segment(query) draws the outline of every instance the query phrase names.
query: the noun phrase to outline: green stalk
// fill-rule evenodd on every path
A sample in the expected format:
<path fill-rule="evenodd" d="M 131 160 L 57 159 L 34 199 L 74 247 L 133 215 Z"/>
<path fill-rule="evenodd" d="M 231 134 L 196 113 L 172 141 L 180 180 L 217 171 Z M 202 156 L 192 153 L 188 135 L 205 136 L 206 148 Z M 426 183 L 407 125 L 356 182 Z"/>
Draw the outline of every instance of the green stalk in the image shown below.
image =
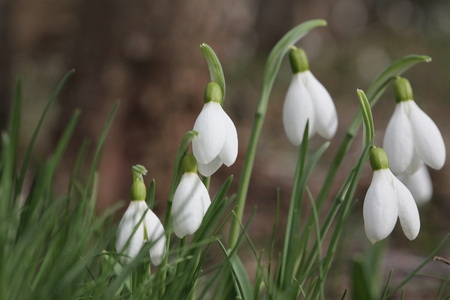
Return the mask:
<path fill-rule="evenodd" d="M 255 158 L 257 146 L 264 120 L 272 87 L 282 61 L 290 46 L 298 41 L 304 35 L 309 31 L 317 27 L 326 25 L 326 21 L 322 20 L 312 20 L 301 24 L 289 31 L 276 45 L 271 52 L 267 61 L 264 71 L 262 88 L 255 117 L 253 124 L 251 135 L 241 175 L 237 196 L 237 201 L 236 216 L 232 221 L 230 232 L 229 248 L 233 248 L 236 244 L 240 230 L 240 224 L 242 220 L 248 188 Z"/>

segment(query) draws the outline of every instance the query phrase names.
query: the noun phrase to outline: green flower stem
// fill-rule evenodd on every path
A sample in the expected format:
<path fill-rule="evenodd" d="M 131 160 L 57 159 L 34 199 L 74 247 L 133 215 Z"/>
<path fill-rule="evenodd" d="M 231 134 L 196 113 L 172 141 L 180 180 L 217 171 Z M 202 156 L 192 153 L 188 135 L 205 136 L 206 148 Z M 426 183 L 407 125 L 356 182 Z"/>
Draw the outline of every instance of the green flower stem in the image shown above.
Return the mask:
<path fill-rule="evenodd" d="M 317 27 L 326 25 L 326 21 L 322 20 L 312 20 L 301 24 L 289 31 L 276 45 L 271 52 L 267 61 L 264 71 L 262 88 L 254 121 L 248 147 L 240 180 L 237 196 L 237 201 L 236 216 L 232 221 L 230 232 L 229 248 L 233 248 L 236 244 L 240 230 L 240 224 L 242 220 L 248 188 L 255 158 L 257 145 L 263 124 L 271 90 L 282 61 L 288 51 L 290 46 L 296 42 L 305 34 L 309 31 Z"/>

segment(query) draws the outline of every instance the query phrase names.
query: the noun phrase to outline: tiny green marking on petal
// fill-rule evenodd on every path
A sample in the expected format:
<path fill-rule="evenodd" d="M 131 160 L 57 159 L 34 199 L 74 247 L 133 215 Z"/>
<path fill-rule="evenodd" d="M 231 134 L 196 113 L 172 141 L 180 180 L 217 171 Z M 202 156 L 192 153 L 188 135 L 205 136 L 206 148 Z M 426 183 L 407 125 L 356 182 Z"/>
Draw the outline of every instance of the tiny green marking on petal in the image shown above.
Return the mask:
<path fill-rule="evenodd" d="M 296 47 L 292 46 L 292 50 L 289 55 L 289 58 L 292 71 L 294 74 L 302 72 L 310 70 L 309 69 L 309 64 L 308 59 L 304 50 Z"/>
<path fill-rule="evenodd" d="M 218 84 L 215 82 L 213 81 L 209 83 L 205 89 L 204 96 L 204 103 L 208 103 L 212 101 L 220 104 L 222 101 L 222 90 Z"/>
<path fill-rule="evenodd" d="M 375 148 L 375 147 L 370 150 L 370 163 L 373 170 L 374 171 L 375 171 L 383 169 L 387 169 L 389 168 L 389 164 L 387 156 L 385 152 L 382 148 Z"/>
<path fill-rule="evenodd" d="M 191 154 L 187 152 L 183 159 L 182 164 L 182 172 L 185 173 L 191 172 L 196 173 L 197 173 L 197 161 L 195 157 Z"/>
<path fill-rule="evenodd" d="M 397 103 L 404 101 L 414 100 L 413 99 L 413 94 L 412 89 L 410 83 L 406 78 L 398 77 L 394 83 L 394 92 L 395 98 Z"/>

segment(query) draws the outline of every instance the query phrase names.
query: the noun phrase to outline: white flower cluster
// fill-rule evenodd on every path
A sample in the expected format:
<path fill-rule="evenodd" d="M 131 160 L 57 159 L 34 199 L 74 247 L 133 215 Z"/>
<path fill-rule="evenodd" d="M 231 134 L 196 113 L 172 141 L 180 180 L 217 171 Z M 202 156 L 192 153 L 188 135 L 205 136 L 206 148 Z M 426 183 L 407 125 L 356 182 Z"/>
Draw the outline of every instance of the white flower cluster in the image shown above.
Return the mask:
<path fill-rule="evenodd" d="M 176 236 L 182 238 L 189 234 L 195 233 L 199 228 L 211 202 L 208 191 L 203 183 L 197 175 L 197 170 L 204 176 L 210 176 L 216 172 L 222 164 L 229 166 L 233 164 L 237 158 L 238 148 L 237 132 L 233 122 L 224 111 L 221 105 L 223 92 L 215 82 L 210 82 L 206 88 L 204 99 L 204 106 L 194 125 L 194 129 L 199 134 L 192 141 L 193 155 L 186 153 L 182 162 L 182 175 L 172 202 L 173 229 Z M 151 242 L 150 255 L 152 263 L 157 266 L 161 263 L 165 253 L 166 238 L 164 229 L 161 223 L 154 213 L 149 209 L 145 201 L 146 192 L 142 177 L 139 173 L 133 184 L 131 195 L 131 201 L 118 227 L 116 245 L 117 251 L 125 255 L 127 262 L 135 258 L 146 242 Z M 139 166 L 142 175 L 146 173 L 145 167 Z"/>
<path fill-rule="evenodd" d="M 420 220 L 417 205 L 431 200 L 432 190 L 431 180 L 425 165 L 438 169 L 442 168 L 445 162 L 446 153 L 443 138 L 437 126 L 417 105 L 413 100 L 411 87 L 408 80 L 399 77 L 394 84 L 394 90 L 397 102 L 395 110 L 386 130 L 383 145 L 385 152 L 378 148 L 371 152 L 371 162 L 374 155 L 386 162 L 382 164 L 372 164 L 374 172 L 372 182 L 366 195 L 364 203 L 364 218 L 366 234 L 373 243 L 386 238 L 394 228 L 398 215 L 404 234 L 411 240 L 417 237 L 420 227 Z"/>

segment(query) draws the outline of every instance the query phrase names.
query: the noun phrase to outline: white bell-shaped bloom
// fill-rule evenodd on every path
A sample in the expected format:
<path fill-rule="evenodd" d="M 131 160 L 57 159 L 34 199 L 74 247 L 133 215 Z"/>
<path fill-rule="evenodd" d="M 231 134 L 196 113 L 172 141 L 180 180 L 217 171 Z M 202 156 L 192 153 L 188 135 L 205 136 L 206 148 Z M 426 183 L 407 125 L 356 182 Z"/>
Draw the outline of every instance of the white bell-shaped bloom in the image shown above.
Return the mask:
<path fill-rule="evenodd" d="M 177 237 L 182 238 L 186 235 L 190 235 L 196 232 L 200 226 L 204 216 L 211 202 L 208 191 L 203 183 L 195 172 L 188 172 L 183 174 L 175 193 L 172 206 L 173 226 L 174 232 Z"/>
<path fill-rule="evenodd" d="M 157 266 L 161 263 L 165 253 L 166 238 L 163 226 L 158 218 L 149 208 L 144 200 L 131 201 L 121 221 L 120 221 L 117 233 L 116 248 L 117 251 L 122 253 L 129 257 L 128 261 L 135 258 L 139 253 L 145 242 L 149 242 L 153 244 L 150 249 L 150 255 L 152 263 Z M 136 230 L 133 235 L 134 228 L 137 226 Z"/>
<path fill-rule="evenodd" d="M 445 162 L 446 154 L 445 145 L 441 134 L 438 128 L 431 118 L 420 109 L 412 98 L 412 91 L 408 81 L 403 78 L 398 78 L 394 86 L 397 102 L 396 107 L 387 127 L 383 143 L 383 145 L 390 162 L 390 168 L 394 174 L 399 175 L 406 173 L 412 174 L 416 172 L 421 166 L 424 163 L 434 169 L 441 169 Z"/>
<path fill-rule="evenodd" d="M 407 173 L 397 176 L 405 185 L 410 191 L 413 196 L 415 201 L 416 201 L 417 205 L 421 205 L 426 203 L 430 201 L 432 197 L 433 191 L 432 183 L 427 167 L 423 164 L 417 171 L 412 174 Z"/>
<path fill-rule="evenodd" d="M 286 96 L 283 109 L 283 122 L 284 128 L 289 140 L 295 145 L 300 145 L 302 140 L 307 121 L 309 120 L 309 129 L 308 133 L 310 137 L 314 136 L 316 132 L 326 139 L 330 139 L 335 135 L 337 128 L 338 120 L 335 106 L 329 93 L 310 71 L 306 56 L 303 50 L 299 49 L 294 49 L 290 54 L 291 66 L 294 74 L 293 75 Z"/>
<path fill-rule="evenodd" d="M 220 103 L 222 93 L 220 88 L 215 82 L 211 82 L 207 87 L 205 93 L 205 103 L 203 108 L 196 120 L 193 130 L 197 131 L 198 135 L 193 139 L 192 144 L 193 154 L 197 160 L 198 170 L 203 176 L 210 176 L 216 172 L 222 164 L 230 166 L 235 162 L 238 152 L 238 139 L 235 125 L 223 109 Z"/>
<path fill-rule="evenodd" d="M 411 240 L 416 238 L 420 229 L 420 220 L 417 206 L 410 192 L 404 184 L 394 176 L 387 166 L 388 161 L 382 148 L 376 148 L 371 151 L 371 163 L 374 171 L 372 181 L 365 198 L 363 208 L 363 212 L 365 231 L 368 238 L 372 243 L 379 241 L 387 237 L 392 231 L 395 226 L 398 216 L 403 231 L 407 238 Z"/>

